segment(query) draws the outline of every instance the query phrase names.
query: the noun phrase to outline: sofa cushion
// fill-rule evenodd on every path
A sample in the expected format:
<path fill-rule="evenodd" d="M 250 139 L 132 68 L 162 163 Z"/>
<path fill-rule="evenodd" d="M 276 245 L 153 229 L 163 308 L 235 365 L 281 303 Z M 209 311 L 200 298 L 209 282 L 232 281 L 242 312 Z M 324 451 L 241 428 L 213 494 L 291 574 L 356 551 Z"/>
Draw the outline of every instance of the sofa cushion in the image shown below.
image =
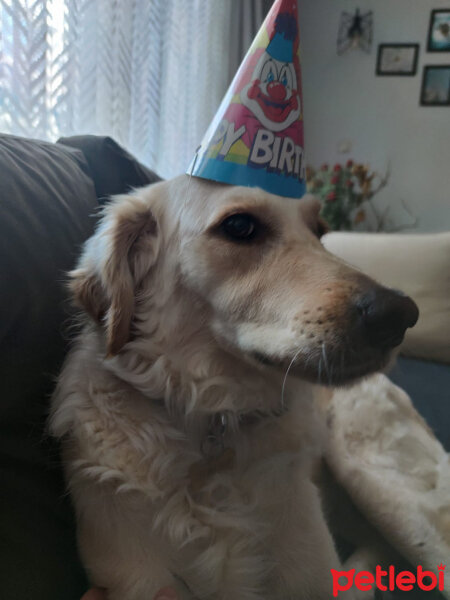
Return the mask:
<path fill-rule="evenodd" d="M 419 321 L 415 327 L 408 330 L 401 351 L 407 356 L 450 363 L 450 232 L 430 234 L 401 234 L 333 232 L 324 236 L 323 241 L 327 249 L 368 274 L 385 285 L 404 291 L 416 301 L 420 310 Z"/>
<path fill-rule="evenodd" d="M 79 600 L 88 583 L 77 554 L 73 513 L 63 480 L 56 443 L 47 437 L 45 425 L 50 395 L 70 339 L 70 316 L 64 290 L 65 272 L 73 267 L 82 244 L 94 229 L 99 201 L 114 193 L 124 193 L 132 187 L 143 186 L 159 178 L 141 165 L 111 139 L 89 136 L 65 139 L 63 144 L 54 144 L 0 134 L 0 482 L 0 560 L 1 596 L 8 600 Z"/>
<path fill-rule="evenodd" d="M 99 200 L 102 204 L 110 195 L 126 193 L 133 188 L 140 187 L 161 180 L 158 175 L 140 163 L 114 140 L 108 137 L 89 135 L 67 137 L 59 139 L 58 143 L 82 150 L 84 156 L 89 166 Z"/>
<path fill-rule="evenodd" d="M 11 600 L 27 598 L 34 600 L 78 599 L 86 584 L 85 577 L 77 557 L 72 511 L 64 487 L 55 443 L 45 437 L 45 422 L 48 410 L 48 399 L 67 347 L 62 331 L 65 318 L 63 283 L 66 271 L 73 267 L 80 246 L 93 230 L 94 220 L 92 216 L 98 206 L 94 185 L 85 159 L 81 151 L 53 144 L 8 136 L 0 136 L 0 310 L 2 317 L 0 322 L 0 527 L 2 578 L 2 596 Z"/>
<path fill-rule="evenodd" d="M 93 216 L 98 206 L 95 190 L 88 166 L 81 151 L 57 145 L 5 135 L 0 137 L 0 277 L 1 284 L 0 307 L 2 318 L 0 322 L 0 338 L 1 426 L 5 428 L 24 420 L 24 410 L 30 419 L 42 415 L 41 403 L 52 386 L 51 376 L 56 374 L 65 348 L 61 326 L 65 318 L 63 307 L 65 272 L 73 266 L 82 242 L 92 233 L 95 222 Z"/>
<path fill-rule="evenodd" d="M 438 439 L 449 453 L 450 451 L 450 365 L 441 364 L 404 357 L 399 357 L 389 376 L 392 381 L 407 392 L 417 410 L 426 421 Z"/>

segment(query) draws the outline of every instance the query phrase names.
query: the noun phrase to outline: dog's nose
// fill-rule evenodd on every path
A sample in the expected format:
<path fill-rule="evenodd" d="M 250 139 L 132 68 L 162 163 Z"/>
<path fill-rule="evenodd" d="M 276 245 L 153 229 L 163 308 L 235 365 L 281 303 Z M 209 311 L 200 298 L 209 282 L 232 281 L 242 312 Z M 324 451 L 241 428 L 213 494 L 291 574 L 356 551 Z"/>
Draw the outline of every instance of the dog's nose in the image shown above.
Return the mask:
<path fill-rule="evenodd" d="M 377 286 L 359 298 L 356 305 L 363 325 L 365 337 L 371 345 L 386 348 L 393 348 L 402 342 L 407 328 L 413 327 L 417 322 L 419 314 L 418 307 L 412 299 L 401 292 L 394 290 Z"/>

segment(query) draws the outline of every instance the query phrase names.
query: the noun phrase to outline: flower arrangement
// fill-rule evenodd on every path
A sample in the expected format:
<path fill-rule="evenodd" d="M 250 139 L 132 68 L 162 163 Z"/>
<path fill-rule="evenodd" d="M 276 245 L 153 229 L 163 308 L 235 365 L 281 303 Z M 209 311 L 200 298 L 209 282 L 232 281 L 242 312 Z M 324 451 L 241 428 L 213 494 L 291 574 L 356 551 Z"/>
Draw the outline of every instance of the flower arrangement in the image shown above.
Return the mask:
<path fill-rule="evenodd" d="M 317 171 L 308 166 L 306 171 L 307 187 L 308 191 L 319 196 L 323 204 L 322 215 L 333 230 L 350 230 L 367 220 L 367 208 L 370 207 L 372 214 L 378 222 L 379 217 L 371 201 L 375 194 L 387 184 L 389 173 L 383 178 L 375 172 L 371 172 L 367 166 L 349 160 L 345 165 L 337 164 L 331 169 L 326 163 Z M 381 230 L 381 223 L 377 222 L 377 228 Z"/>

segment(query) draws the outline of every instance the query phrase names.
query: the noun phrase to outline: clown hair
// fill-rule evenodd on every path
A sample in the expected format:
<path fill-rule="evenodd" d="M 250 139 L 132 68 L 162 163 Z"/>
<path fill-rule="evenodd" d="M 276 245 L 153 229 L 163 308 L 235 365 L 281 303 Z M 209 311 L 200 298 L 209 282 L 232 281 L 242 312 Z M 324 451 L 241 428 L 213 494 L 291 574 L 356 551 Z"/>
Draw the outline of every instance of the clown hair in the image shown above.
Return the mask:
<path fill-rule="evenodd" d="M 297 21 L 293 15 L 289 13 L 281 13 L 276 17 L 275 24 L 275 31 L 283 35 L 286 40 L 294 41 L 296 39 L 298 31 L 297 26 Z"/>

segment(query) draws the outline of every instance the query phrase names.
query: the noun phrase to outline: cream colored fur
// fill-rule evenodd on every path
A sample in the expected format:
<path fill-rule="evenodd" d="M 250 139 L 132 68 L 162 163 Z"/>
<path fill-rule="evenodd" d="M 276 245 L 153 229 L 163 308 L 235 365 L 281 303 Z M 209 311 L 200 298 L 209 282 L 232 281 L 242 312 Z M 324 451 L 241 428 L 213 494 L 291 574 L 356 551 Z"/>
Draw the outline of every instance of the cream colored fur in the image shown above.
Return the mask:
<path fill-rule="evenodd" d="M 88 242 L 77 269 L 72 274 L 72 293 L 90 318 L 64 366 L 53 401 L 51 431 L 62 440 L 67 477 L 77 513 L 81 555 L 94 584 L 108 588 L 108 600 L 149 600 L 160 587 L 173 585 L 182 599 L 253 600 L 321 600 L 331 597 L 331 568 L 340 568 L 333 542 L 324 520 L 318 490 L 312 482 L 312 472 L 323 451 L 323 431 L 312 404 L 313 384 L 306 382 L 327 370 L 326 348 L 338 348 L 340 327 L 345 332 L 345 310 L 356 288 L 369 281 L 324 251 L 316 235 L 318 206 L 311 200 L 289 201 L 260 191 L 208 183 L 182 177 L 115 199 L 107 208 L 96 235 Z M 223 240 L 216 226 L 225 214 L 247 209 L 267 219 L 274 231 L 267 246 L 245 248 Z M 234 452 L 234 462 L 196 478 L 193 469 L 209 464 L 201 451 L 212 413 L 227 413 L 229 421 L 223 444 Z M 267 415 L 251 425 L 241 425 L 238 415 L 259 411 Z M 340 368 L 353 368 L 356 359 L 342 348 Z M 360 369 L 371 370 L 374 366 L 367 360 Z M 257 359 L 262 353 L 272 365 Z M 287 408 L 280 417 L 271 414 Z"/>
<path fill-rule="evenodd" d="M 343 534 L 357 542 L 358 550 L 349 560 L 345 568 L 374 571 L 377 564 L 384 565 L 395 564 L 399 557 L 406 558 L 415 569 L 418 565 L 437 573 L 437 565 L 447 564 L 444 595 L 450 599 L 450 578 L 447 571 L 450 558 L 450 457 L 414 408 L 407 394 L 389 381 L 385 375 L 377 374 L 358 384 L 335 392 L 321 403 L 321 411 L 327 424 L 327 437 L 326 460 L 334 476 L 346 491 L 357 508 L 367 521 L 361 525 L 357 517 L 341 519 L 339 523 Z M 348 535 L 351 530 L 359 532 L 357 536 Z M 367 522 L 371 524 L 370 531 Z"/>

